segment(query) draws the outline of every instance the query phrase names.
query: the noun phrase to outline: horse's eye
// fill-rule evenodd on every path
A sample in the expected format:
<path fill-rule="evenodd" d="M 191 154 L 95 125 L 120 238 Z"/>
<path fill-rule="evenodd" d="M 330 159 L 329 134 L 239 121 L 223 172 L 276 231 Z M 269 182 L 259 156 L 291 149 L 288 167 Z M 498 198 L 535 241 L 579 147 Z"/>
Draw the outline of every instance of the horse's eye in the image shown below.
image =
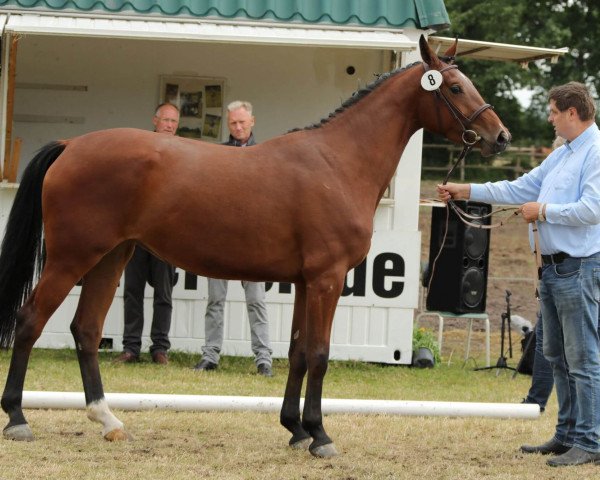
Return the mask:
<path fill-rule="evenodd" d="M 454 94 L 457 94 L 462 93 L 462 90 L 460 86 L 458 85 L 453 85 L 450 87 L 450 91 Z"/>

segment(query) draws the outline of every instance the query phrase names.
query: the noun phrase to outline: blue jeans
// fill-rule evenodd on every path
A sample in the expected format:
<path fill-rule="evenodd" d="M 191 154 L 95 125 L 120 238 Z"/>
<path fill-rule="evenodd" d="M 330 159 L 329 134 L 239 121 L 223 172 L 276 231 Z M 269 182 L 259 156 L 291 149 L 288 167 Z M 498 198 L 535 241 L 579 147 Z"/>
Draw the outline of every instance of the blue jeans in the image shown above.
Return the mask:
<path fill-rule="evenodd" d="M 540 286 L 541 305 L 543 320 L 543 349 L 545 357 L 552 365 L 559 409 L 554 439 L 565 446 L 576 446 L 588 452 L 600 452 L 600 357 L 598 331 L 598 324 L 600 293 L 600 253 L 586 258 L 567 258 L 561 264 L 544 266 Z"/>
<path fill-rule="evenodd" d="M 546 359 L 543 354 L 543 318 L 539 312 L 535 329 L 535 351 L 531 385 L 524 403 L 538 404 L 541 410 L 544 410 L 553 388 L 554 383 L 552 366 Z"/>

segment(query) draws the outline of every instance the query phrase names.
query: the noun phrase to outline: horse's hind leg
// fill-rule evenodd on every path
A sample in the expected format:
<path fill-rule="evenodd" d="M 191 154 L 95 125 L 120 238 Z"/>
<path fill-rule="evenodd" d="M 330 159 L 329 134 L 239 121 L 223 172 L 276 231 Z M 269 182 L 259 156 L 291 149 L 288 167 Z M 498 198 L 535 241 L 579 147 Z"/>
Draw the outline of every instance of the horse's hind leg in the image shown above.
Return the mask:
<path fill-rule="evenodd" d="M 22 397 L 26 372 L 32 348 L 50 317 L 59 306 L 78 279 L 78 275 L 72 272 L 65 272 L 48 261 L 38 284 L 17 314 L 17 323 L 13 350 L 5 388 L 2 396 L 1 403 L 2 409 L 9 415 L 9 421 L 3 431 L 3 436 L 8 439 L 30 441 L 34 439 L 33 435 L 22 411 Z"/>
<path fill-rule="evenodd" d="M 301 426 L 300 409 L 300 399 L 303 380 L 307 370 L 306 357 L 306 290 L 304 284 L 296 283 L 295 302 L 289 351 L 289 372 L 280 418 L 281 424 L 293 434 L 289 443 L 292 448 L 307 449 L 312 440 L 310 434 Z"/>
<path fill-rule="evenodd" d="M 6 383 L 1 401 L 2 409 L 9 415 L 9 421 L 3 430 L 3 437 L 11 440 L 28 441 L 34 440 L 33 434 L 26 420 L 22 410 L 22 393 L 31 350 L 37 338 L 30 329 L 24 328 L 32 316 L 32 298 L 36 295 L 36 288 L 29 299 L 22 307 L 17 314 L 17 325 L 12 355 Z"/>
<path fill-rule="evenodd" d="M 89 419 L 102 424 L 102 433 L 105 439 L 111 441 L 132 439 L 130 435 L 126 432 L 121 421 L 111 412 L 105 399 L 98 361 L 98 350 L 106 314 L 111 304 L 123 270 L 133 251 L 134 245 L 131 241 L 118 246 L 110 252 L 91 270 L 83 277 L 82 288 L 78 307 L 71 328 L 74 339 L 81 372 L 86 401 L 87 415 Z"/>

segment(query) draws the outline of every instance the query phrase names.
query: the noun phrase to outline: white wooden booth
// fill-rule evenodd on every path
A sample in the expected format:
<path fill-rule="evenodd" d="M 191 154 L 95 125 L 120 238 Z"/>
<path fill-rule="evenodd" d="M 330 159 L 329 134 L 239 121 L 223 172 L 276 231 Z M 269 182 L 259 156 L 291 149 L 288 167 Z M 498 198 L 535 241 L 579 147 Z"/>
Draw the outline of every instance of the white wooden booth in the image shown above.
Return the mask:
<path fill-rule="evenodd" d="M 2 31 L 1 114 L 0 145 L 7 143 L 7 110 L 12 112 L 12 139 L 22 138 L 20 173 L 35 151 L 53 139 L 67 138 L 95 130 L 116 127 L 152 128 L 151 121 L 155 105 L 161 100 L 165 79 L 184 78 L 221 85 L 223 105 L 238 98 L 254 103 L 256 120 L 255 135 L 259 142 L 315 122 L 331 113 L 358 88 L 372 82 L 375 74 L 420 60 L 417 49 L 419 35 L 431 32 L 412 28 L 391 30 L 363 28 L 308 28 L 302 25 L 245 24 L 165 22 L 152 17 L 142 20 L 123 17 L 44 15 L 33 12 L 0 14 L 0 27 Z M 418 220 L 422 133 L 417 131 L 407 147 L 387 195 L 377 209 L 371 250 L 364 264 L 350 273 L 335 316 L 330 357 L 404 365 L 411 363 L 413 314 L 418 305 L 420 242 Z M 198 353 L 204 341 L 204 317 L 208 289 L 205 278 L 191 276 L 178 269 L 178 280 L 174 290 L 174 309 L 170 336 L 173 348 Z M 271 339 L 275 357 L 287 357 L 293 306 L 293 286 L 274 283 L 267 292 Z M 225 322 L 224 355 L 251 355 L 249 330 L 243 292 L 239 282 L 230 282 Z M 75 287 L 59 310 L 51 318 L 36 346 L 56 348 L 74 346 L 69 327 L 78 299 L 79 287 Z M 122 283 L 108 314 L 103 334 L 120 351 L 123 328 Z M 4 228 L 17 185 L 5 181 L 0 184 L 0 228 Z M 144 350 L 148 347 L 152 308 L 152 288 L 146 287 Z M 227 139 L 225 125 L 214 140 Z M 14 87 L 14 104 L 8 103 L 9 92 Z M 12 40 L 19 38 L 17 52 Z"/>
<path fill-rule="evenodd" d="M 3 65 L 8 65 L 11 39 L 19 34 L 16 68 L 12 138 L 22 138 L 20 173 L 38 148 L 53 139 L 70 137 L 94 130 L 124 126 L 151 129 L 152 111 L 161 98 L 163 77 L 209 79 L 223 86 L 223 104 L 239 98 L 250 100 L 255 107 L 257 141 L 261 141 L 316 122 L 333 111 L 358 88 L 372 82 L 377 74 L 420 59 L 415 48 L 422 30 L 408 29 L 391 32 L 352 29 L 342 36 L 334 30 L 288 29 L 258 26 L 234 35 L 221 24 L 213 24 L 189 39 L 171 38 L 161 22 L 146 22 L 143 28 L 160 30 L 153 40 L 148 32 L 133 32 L 139 26 L 126 19 L 86 19 L 87 34 L 81 35 L 82 19 L 26 14 L 3 17 Z M 331 353 L 332 358 L 410 364 L 413 314 L 418 302 L 420 239 L 417 223 L 422 134 L 418 133 L 410 142 L 389 193 L 376 211 L 374 244 L 364 266 L 349 274 L 346 289 L 335 316 Z M 199 352 L 204 340 L 204 316 L 207 298 L 206 278 L 192 276 L 178 269 L 178 280 L 174 290 L 174 309 L 170 337 L 173 349 Z M 239 281 L 230 283 L 226 307 L 224 355 L 251 355 L 249 329 L 243 291 Z M 293 306 L 293 286 L 273 284 L 267 293 L 271 340 L 275 357 L 287 357 Z M 59 310 L 51 318 L 36 346 L 56 348 L 74 346 L 69 327 L 78 299 L 80 287 L 75 287 Z M 112 341 L 114 351 L 121 349 L 123 326 L 122 281 L 106 320 L 103 337 Z M 0 222 L 3 229 L 17 186 L 4 182 L 0 186 Z M 146 287 L 144 350 L 148 347 L 152 310 L 152 288 Z M 4 94 L 9 87 L 8 69 L 3 67 L 1 84 Z M 222 126 L 219 141 L 227 138 L 226 126 Z"/>

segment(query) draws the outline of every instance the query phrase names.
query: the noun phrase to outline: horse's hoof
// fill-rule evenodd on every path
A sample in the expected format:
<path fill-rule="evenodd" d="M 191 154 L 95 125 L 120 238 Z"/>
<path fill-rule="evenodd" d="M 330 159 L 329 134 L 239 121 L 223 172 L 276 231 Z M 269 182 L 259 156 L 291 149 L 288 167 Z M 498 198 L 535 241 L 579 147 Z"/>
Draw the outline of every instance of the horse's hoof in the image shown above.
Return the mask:
<path fill-rule="evenodd" d="M 3 431 L 3 435 L 5 439 L 13 440 L 18 441 L 33 441 L 34 437 L 32 432 L 28 424 L 22 424 L 5 428 Z"/>
<path fill-rule="evenodd" d="M 290 441 L 290 446 L 292 449 L 299 450 L 307 450 L 312 442 L 312 437 L 308 437 L 295 442 Z"/>
<path fill-rule="evenodd" d="M 109 432 L 104 435 L 104 439 L 108 441 L 132 441 L 133 437 L 129 433 L 123 429 L 118 428 L 113 430 Z"/>
<path fill-rule="evenodd" d="M 338 455 L 337 449 L 336 449 L 334 444 L 330 443 L 312 448 L 309 448 L 310 453 L 314 456 L 320 458 L 330 458 Z"/>

